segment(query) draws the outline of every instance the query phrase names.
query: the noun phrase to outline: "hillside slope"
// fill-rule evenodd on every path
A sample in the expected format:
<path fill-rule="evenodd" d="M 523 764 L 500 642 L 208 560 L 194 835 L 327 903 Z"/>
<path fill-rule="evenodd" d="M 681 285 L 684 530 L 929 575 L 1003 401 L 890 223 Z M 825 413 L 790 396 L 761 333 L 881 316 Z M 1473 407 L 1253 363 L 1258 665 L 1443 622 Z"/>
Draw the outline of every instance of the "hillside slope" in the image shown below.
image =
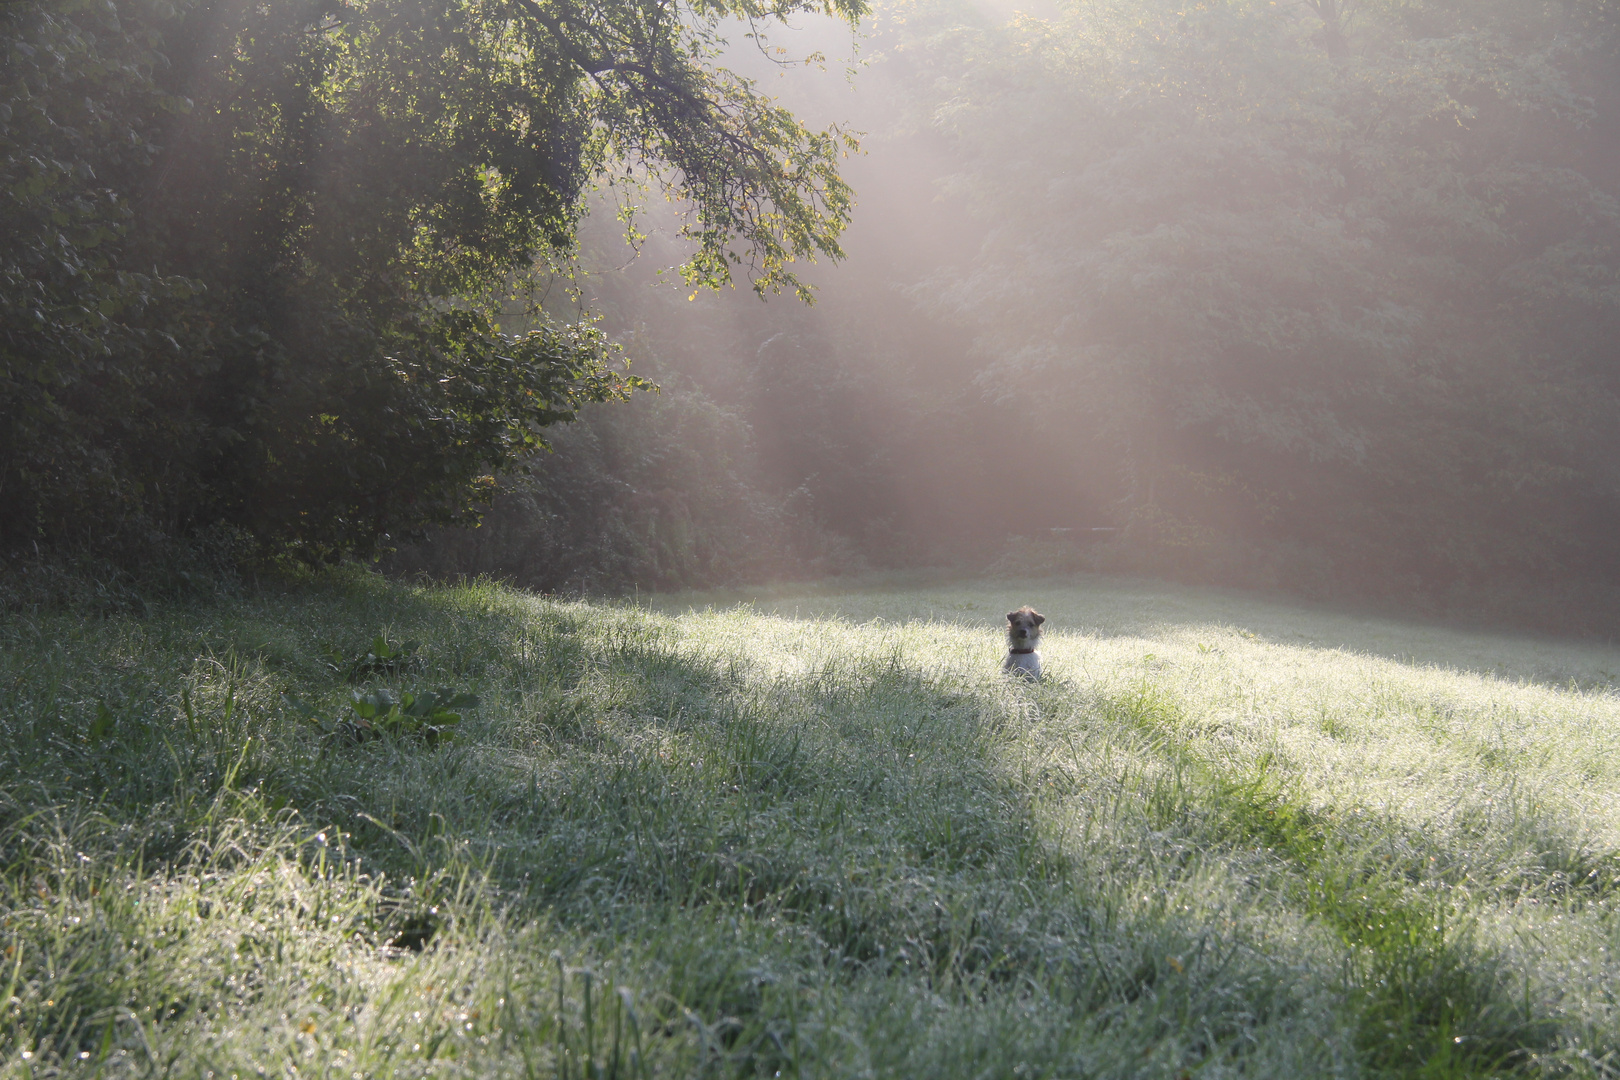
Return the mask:
<path fill-rule="evenodd" d="M 1617 649 L 1472 635 L 1120 581 L 909 583 L 654 599 L 640 606 L 553 601 L 488 585 L 417 589 L 358 575 L 118 618 L 12 614 L 0 626 L 0 1075 L 479 1075 L 1130 1076 L 1609 1075 L 1620 1047 L 1614 913 L 1620 881 Z M 1031 687 L 998 676 L 1000 613 L 1028 601 L 1049 615 L 1045 683 Z"/>

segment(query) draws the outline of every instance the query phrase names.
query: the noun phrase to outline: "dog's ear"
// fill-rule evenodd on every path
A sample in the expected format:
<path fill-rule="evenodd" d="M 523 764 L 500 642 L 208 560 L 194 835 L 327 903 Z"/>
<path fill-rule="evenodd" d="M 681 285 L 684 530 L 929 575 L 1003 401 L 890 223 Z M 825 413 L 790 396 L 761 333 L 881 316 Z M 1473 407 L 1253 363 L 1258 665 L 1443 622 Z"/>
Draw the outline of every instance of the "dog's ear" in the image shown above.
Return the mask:
<path fill-rule="evenodd" d="M 1007 621 L 1010 623 L 1014 621 L 1019 613 L 1017 612 L 1009 612 L 1006 616 Z"/>
<path fill-rule="evenodd" d="M 1037 612 L 1031 612 L 1035 625 L 1040 625 L 1044 623 L 1045 617 Z"/>

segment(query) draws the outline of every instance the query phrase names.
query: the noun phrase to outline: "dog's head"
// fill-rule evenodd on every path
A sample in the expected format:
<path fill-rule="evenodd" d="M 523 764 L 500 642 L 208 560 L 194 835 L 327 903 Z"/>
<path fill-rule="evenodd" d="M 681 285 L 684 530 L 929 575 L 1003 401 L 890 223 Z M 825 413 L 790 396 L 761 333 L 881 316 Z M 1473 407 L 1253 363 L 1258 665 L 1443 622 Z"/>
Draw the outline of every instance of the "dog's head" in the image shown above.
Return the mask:
<path fill-rule="evenodd" d="M 1009 644 L 1015 648 L 1033 648 L 1040 637 L 1040 628 L 1046 618 L 1027 605 L 1007 614 Z"/>

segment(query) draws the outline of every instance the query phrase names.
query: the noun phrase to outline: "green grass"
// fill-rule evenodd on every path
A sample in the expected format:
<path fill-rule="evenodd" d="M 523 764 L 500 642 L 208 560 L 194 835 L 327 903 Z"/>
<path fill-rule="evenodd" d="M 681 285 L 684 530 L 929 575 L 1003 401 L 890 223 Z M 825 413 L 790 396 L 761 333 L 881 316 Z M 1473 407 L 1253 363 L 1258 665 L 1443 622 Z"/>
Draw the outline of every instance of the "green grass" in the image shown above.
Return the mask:
<path fill-rule="evenodd" d="M 373 1076 L 1411 1077 L 1608 1076 L 1620 1070 L 1616 899 L 1620 894 L 1619 650 L 1388 623 L 1227 595 L 1098 579 L 1009 584 L 888 580 L 852 587 L 653 598 L 641 606 L 554 602 L 490 586 L 411 588 L 356 575 L 126 616 L 6 615 L 0 631 L 0 1075 Z M 381 736 L 355 723 L 351 695 L 379 690 L 476 694 L 453 729 L 405 719 Z M 998 676 L 1000 614 L 1027 601 L 1048 614 L 1047 682 L 1034 687 Z M 422 646 L 397 659 L 372 646 L 377 635 Z"/>

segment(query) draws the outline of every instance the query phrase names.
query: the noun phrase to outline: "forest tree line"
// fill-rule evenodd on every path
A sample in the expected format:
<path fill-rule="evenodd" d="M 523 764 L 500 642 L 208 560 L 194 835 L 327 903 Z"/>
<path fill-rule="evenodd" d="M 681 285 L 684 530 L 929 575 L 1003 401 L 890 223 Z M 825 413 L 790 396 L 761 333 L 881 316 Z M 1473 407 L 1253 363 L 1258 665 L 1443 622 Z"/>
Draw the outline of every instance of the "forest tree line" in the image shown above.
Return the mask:
<path fill-rule="evenodd" d="M 657 422 L 621 427 L 616 406 L 599 409 L 559 459 L 547 459 L 494 533 L 444 541 L 427 564 L 502 571 L 554 589 L 576 582 L 700 585 L 773 559 L 781 573 L 940 563 L 1012 569 L 1128 569 L 1344 597 L 1418 600 L 1429 610 L 1478 610 L 1531 598 L 1546 625 L 1573 625 L 1572 595 L 1601 623 L 1620 569 L 1620 201 L 1620 15 L 1598 2 L 1223 3 L 1076 0 L 1033 14 L 988 13 L 982 5 L 920 0 L 878 8 L 854 94 L 811 102 L 862 129 L 868 154 L 849 168 L 859 198 L 845 264 L 820 276 L 822 302 L 810 312 L 720 296 L 696 319 L 684 295 L 602 283 L 609 320 L 683 395 L 628 406 L 690 427 L 696 402 L 711 412 L 710 438 L 730 436 L 731 503 L 714 502 L 721 473 L 684 470 Z M 547 480 L 572 470 L 597 476 L 603 497 L 583 516 Z M 607 559 L 560 560 L 567 539 L 588 536 Z M 753 500 L 755 530 L 736 528 L 737 508 Z M 770 537 L 789 527 L 797 546 Z"/>
<path fill-rule="evenodd" d="M 1017 570 L 1119 569 L 1461 609 L 1537 596 L 1568 624 L 1570 595 L 1602 608 L 1620 577 L 1620 363 L 1620 14 L 1601 0 L 1460 2 L 1067 0 L 1025 12 L 943 0 L 877 6 L 850 92 L 833 71 L 773 82 L 740 21 L 706 23 L 707 61 L 680 69 L 694 101 L 738 101 L 746 132 L 792 167 L 731 170 L 734 129 L 693 127 L 631 81 L 600 87 L 563 25 L 521 17 L 575 9 L 518 3 L 450 5 L 444 18 L 398 3 L 144 6 L 69 4 L 9 9 L 4 408 L 4 498 L 28 492 L 28 513 L 7 518 L 7 545 L 141 528 L 185 536 L 224 525 L 316 560 L 397 547 L 395 568 L 500 575 L 543 589 L 669 588 L 922 564 Z M 639 259 L 628 259 L 604 179 L 638 159 L 651 186 Z M 659 8 L 614 3 L 584 8 L 613 43 Z M 816 306 L 754 296 L 760 290 L 814 288 Z M 609 341 L 661 390 L 635 392 Z M 656 209 L 662 176 L 689 216 Z M 847 129 L 861 130 L 866 153 L 841 161 Z"/>

